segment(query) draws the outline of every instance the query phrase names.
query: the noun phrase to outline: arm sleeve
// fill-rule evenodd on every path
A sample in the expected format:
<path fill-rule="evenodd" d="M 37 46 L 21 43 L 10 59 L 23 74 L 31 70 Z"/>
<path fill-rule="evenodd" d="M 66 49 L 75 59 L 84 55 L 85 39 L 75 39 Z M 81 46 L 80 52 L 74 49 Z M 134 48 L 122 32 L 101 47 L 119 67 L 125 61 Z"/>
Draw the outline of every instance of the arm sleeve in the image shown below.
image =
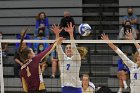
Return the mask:
<path fill-rule="evenodd" d="M 36 29 L 38 29 L 39 25 L 39 21 L 37 19 L 36 21 Z"/>
<path fill-rule="evenodd" d="M 45 27 L 45 36 L 48 37 L 50 36 L 50 32 L 48 27 Z"/>
<path fill-rule="evenodd" d="M 73 54 L 77 60 L 78 59 L 81 60 L 81 57 L 79 51 L 78 51 L 75 43 L 71 43 L 71 46 Z"/>
<path fill-rule="evenodd" d="M 123 18 L 124 21 L 128 20 L 128 18 L 129 17 L 125 16 Z"/>
<path fill-rule="evenodd" d="M 138 18 L 136 15 L 132 16 L 135 17 L 133 18 L 137 20 Z"/>
<path fill-rule="evenodd" d="M 62 45 L 57 45 L 56 50 L 58 55 L 58 59 L 61 60 L 63 60 L 63 58 L 65 54 L 63 51 L 62 47 L 60 46 Z"/>
<path fill-rule="evenodd" d="M 49 30 L 49 21 L 47 17 L 46 20 L 46 26 Z"/>
<path fill-rule="evenodd" d="M 121 58 L 126 65 L 126 67 L 127 65 L 130 69 L 135 63 L 130 60 L 118 47 L 115 51 Z"/>

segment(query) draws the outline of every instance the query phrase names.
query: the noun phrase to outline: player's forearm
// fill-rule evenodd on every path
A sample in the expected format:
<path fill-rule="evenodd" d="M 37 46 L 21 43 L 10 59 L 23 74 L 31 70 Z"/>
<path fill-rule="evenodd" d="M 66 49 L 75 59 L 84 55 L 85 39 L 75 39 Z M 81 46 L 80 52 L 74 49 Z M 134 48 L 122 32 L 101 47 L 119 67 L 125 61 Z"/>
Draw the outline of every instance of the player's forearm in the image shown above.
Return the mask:
<path fill-rule="evenodd" d="M 117 50 L 116 44 L 115 46 L 113 43 L 108 43 L 109 47 L 113 49 L 114 51 Z"/>
<path fill-rule="evenodd" d="M 138 43 L 134 43 L 135 47 L 138 49 L 140 49 L 140 45 Z"/>
<path fill-rule="evenodd" d="M 70 35 L 70 39 L 73 40 L 74 40 L 74 36 L 72 32 Z"/>
<path fill-rule="evenodd" d="M 78 50 L 77 49 L 77 48 L 75 43 L 71 43 L 72 50 L 74 55 L 78 57 L 75 58 L 79 58 L 79 54 L 80 55 Z M 70 39 L 73 40 L 75 40 L 72 32 L 70 35 Z M 81 57 L 80 58 L 81 60 Z"/>
<path fill-rule="evenodd" d="M 59 38 L 59 34 L 58 34 L 55 35 L 57 40 Z"/>
<path fill-rule="evenodd" d="M 58 57 L 61 61 L 63 59 L 64 53 L 62 48 L 61 45 L 57 45 L 56 47 L 57 55 L 58 53 Z"/>

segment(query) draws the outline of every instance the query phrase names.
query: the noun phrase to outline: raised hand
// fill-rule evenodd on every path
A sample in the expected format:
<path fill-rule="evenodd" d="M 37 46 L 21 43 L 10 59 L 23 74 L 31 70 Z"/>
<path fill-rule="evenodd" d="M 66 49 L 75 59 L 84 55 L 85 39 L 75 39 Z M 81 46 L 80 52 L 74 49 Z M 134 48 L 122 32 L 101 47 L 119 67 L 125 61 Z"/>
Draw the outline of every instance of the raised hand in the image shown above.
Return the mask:
<path fill-rule="evenodd" d="M 133 40 L 134 38 L 132 32 L 133 31 L 126 31 L 126 38 L 130 40 Z"/>
<path fill-rule="evenodd" d="M 65 41 L 65 38 L 61 37 L 60 37 L 56 40 L 57 44 L 61 44 L 64 39 Z"/>
<path fill-rule="evenodd" d="M 108 46 L 111 48 L 115 51 L 117 48 L 112 42 L 106 44 L 110 45 Z M 109 40 L 108 35 L 105 35 L 105 33 L 103 34 L 101 34 L 101 39 L 104 40 Z"/>
<path fill-rule="evenodd" d="M 74 24 L 73 26 L 71 21 L 68 25 L 67 23 L 67 28 L 66 26 L 65 31 L 69 33 L 69 34 L 73 34 L 74 29 L 75 25 Z"/>
<path fill-rule="evenodd" d="M 107 36 L 104 32 L 104 34 L 101 34 L 101 39 L 104 40 L 109 40 L 108 35 Z"/>
<path fill-rule="evenodd" d="M 54 26 L 53 24 L 51 30 L 53 31 L 55 35 L 59 35 L 59 33 L 63 30 L 59 28 L 61 27 L 58 25 L 56 27 L 55 23 Z"/>

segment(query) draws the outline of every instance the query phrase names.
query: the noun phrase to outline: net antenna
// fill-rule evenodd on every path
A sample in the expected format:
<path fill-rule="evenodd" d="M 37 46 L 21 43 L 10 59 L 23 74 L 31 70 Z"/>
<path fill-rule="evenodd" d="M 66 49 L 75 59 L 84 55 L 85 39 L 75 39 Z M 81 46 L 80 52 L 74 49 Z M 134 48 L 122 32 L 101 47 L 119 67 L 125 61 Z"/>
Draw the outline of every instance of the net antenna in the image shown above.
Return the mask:
<path fill-rule="evenodd" d="M 1 89 L 1 93 L 4 93 L 4 85 L 3 72 L 3 66 L 2 57 L 2 53 L 1 40 L 0 43 L 0 77 Z"/>

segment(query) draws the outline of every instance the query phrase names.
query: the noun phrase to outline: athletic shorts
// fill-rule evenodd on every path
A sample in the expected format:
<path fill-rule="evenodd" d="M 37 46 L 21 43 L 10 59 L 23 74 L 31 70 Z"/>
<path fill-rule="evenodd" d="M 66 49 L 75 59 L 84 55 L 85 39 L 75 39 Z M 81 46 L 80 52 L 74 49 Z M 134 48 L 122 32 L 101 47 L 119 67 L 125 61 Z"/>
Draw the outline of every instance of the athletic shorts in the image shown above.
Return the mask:
<path fill-rule="evenodd" d="M 62 93 L 82 93 L 82 88 L 77 88 L 68 86 L 64 86 L 63 88 L 62 86 Z"/>

